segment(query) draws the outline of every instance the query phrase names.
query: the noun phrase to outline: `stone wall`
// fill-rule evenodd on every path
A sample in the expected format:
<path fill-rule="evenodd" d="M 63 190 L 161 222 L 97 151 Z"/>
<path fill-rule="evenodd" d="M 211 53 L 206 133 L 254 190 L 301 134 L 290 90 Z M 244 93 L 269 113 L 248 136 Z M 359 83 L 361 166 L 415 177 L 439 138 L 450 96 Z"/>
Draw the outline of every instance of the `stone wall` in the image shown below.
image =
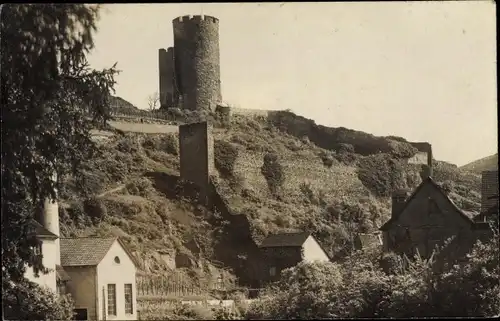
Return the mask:
<path fill-rule="evenodd" d="M 418 150 L 418 153 L 414 156 L 408 160 L 408 163 L 419 164 L 423 164 L 427 165 L 428 175 L 428 176 L 432 176 L 433 172 L 433 161 L 432 146 L 430 143 L 424 142 L 409 142 L 410 145 L 414 147 Z"/>
<path fill-rule="evenodd" d="M 428 163 L 428 154 L 425 152 L 418 151 L 414 156 L 408 159 L 408 164 L 422 164 L 427 165 Z"/>
<path fill-rule="evenodd" d="M 174 54 L 176 80 L 183 108 L 192 110 L 199 109 L 215 109 L 216 104 L 221 101 L 220 66 L 219 35 L 219 23 L 218 19 L 210 16 L 184 16 L 173 19 L 174 40 L 175 56 Z"/>
<path fill-rule="evenodd" d="M 212 126 L 205 121 L 200 123 L 192 123 L 179 126 L 180 167 L 180 175 L 181 179 L 191 182 L 200 187 L 200 200 L 206 200 L 211 175 L 215 173 L 214 159 L 213 154 L 213 147 Z"/>
<path fill-rule="evenodd" d="M 413 149 L 427 153 L 428 163 L 432 160 L 432 153 L 430 144 L 426 143 L 413 143 L 376 136 L 360 131 L 349 129 L 342 127 L 334 128 L 316 124 L 313 120 L 300 116 L 288 111 L 269 111 L 267 117 L 270 124 L 282 131 L 301 139 L 306 137 L 317 146 L 329 150 L 340 150 L 345 143 L 353 146 L 355 153 L 365 156 L 381 153 L 391 153 L 403 158 L 408 158 L 414 156 L 409 149 Z M 409 155 L 402 155 L 403 150 L 406 150 L 405 154 Z"/>

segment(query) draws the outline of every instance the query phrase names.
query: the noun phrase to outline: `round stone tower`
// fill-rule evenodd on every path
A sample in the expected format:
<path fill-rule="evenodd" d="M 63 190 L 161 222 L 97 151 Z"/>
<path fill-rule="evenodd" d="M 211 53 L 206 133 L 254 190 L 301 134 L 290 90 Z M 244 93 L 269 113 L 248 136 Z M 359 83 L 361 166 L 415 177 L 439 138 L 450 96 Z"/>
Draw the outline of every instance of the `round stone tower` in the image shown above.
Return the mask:
<path fill-rule="evenodd" d="M 219 21 L 216 17 L 195 15 L 196 16 L 185 16 L 179 17 L 173 20 L 174 41 L 174 55 L 176 80 L 179 92 L 179 97 L 182 102 L 182 108 L 191 110 L 204 109 L 215 109 L 216 104 L 222 100 L 221 94 L 220 71 L 219 34 Z"/>

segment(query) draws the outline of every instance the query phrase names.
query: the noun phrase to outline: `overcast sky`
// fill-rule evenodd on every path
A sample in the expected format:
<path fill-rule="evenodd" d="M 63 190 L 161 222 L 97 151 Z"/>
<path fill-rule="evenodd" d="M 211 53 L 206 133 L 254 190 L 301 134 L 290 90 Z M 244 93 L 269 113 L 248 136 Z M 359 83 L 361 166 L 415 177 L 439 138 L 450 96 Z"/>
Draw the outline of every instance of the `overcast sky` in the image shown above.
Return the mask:
<path fill-rule="evenodd" d="M 122 72 L 117 78 L 116 94 L 140 108 L 146 108 L 148 95 L 158 91 L 158 49 L 173 46 L 172 18 L 188 14 L 205 14 L 220 18 L 221 77 L 223 100 L 234 106 L 252 109 L 289 109 L 326 126 L 351 128 L 378 135 L 397 135 L 412 141 L 426 141 L 431 142 L 435 158 L 461 165 L 497 152 L 496 53 L 496 34 L 495 5 L 492 1 L 464 2 L 285 3 L 209 4 L 121 4 L 105 5 L 95 40 L 96 48 L 88 59 L 94 68 L 106 68 L 117 62 Z"/>

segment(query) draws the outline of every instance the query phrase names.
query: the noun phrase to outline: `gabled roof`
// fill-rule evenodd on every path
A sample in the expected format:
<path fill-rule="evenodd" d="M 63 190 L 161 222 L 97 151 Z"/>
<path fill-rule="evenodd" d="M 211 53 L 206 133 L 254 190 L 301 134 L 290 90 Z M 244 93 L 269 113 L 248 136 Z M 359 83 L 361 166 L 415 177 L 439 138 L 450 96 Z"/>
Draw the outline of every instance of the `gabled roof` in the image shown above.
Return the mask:
<path fill-rule="evenodd" d="M 57 239 L 58 237 L 57 235 L 51 232 L 35 220 L 31 220 L 30 222 L 30 226 L 33 230 L 36 237 L 40 238 L 51 239 Z"/>
<path fill-rule="evenodd" d="M 384 224 L 380 228 L 380 230 L 386 230 L 394 222 L 398 220 L 400 214 L 405 211 L 407 207 L 418 193 L 420 192 L 425 185 L 430 184 L 440 193 L 441 193 L 444 198 L 455 210 L 462 218 L 470 224 L 473 225 L 474 223 L 471 218 L 470 218 L 460 209 L 456 205 L 448 196 L 446 192 L 430 177 L 428 177 L 421 182 L 421 183 L 414 191 L 411 195 L 406 201 L 404 205 L 399 212 L 393 214 L 391 218 Z"/>
<path fill-rule="evenodd" d="M 121 246 L 136 266 L 138 266 L 134 256 L 129 251 L 124 243 L 120 239 L 115 237 L 109 238 L 85 237 L 83 238 L 61 238 L 60 241 L 61 263 L 62 266 L 94 266 L 99 264 L 108 252 L 114 242 L 117 241 Z"/>
<path fill-rule="evenodd" d="M 281 233 L 267 236 L 263 241 L 259 247 L 263 248 L 270 247 L 301 247 L 310 235 L 310 233 L 304 232 L 295 232 L 293 233 Z"/>

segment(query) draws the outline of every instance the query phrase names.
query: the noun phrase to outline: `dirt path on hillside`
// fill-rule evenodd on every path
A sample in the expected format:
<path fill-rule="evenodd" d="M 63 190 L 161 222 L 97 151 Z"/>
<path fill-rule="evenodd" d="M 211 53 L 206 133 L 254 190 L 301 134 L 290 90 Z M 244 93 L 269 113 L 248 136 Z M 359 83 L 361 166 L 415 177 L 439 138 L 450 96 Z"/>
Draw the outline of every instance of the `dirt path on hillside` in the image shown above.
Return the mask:
<path fill-rule="evenodd" d="M 125 188 L 126 184 L 122 184 L 112 189 L 106 191 L 96 196 L 98 197 L 102 197 L 106 195 L 111 193 L 116 192 L 124 188 Z"/>
<path fill-rule="evenodd" d="M 110 194 L 121 190 L 126 187 L 127 182 L 121 184 L 114 188 L 106 191 L 96 196 L 98 197 L 102 197 L 108 194 Z M 140 138 L 138 136 L 136 140 L 136 141 L 138 149 L 140 154 L 143 154 L 144 152 L 141 142 Z"/>
<path fill-rule="evenodd" d="M 145 133 L 149 134 L 153 134 L 158 133 L 158 134 L 165 133 L 174 133 L 178 132 L 178 125 L 147 124 L 139 123 L 126 122 L 112 121 L 108 121 L 109 125 L 117 129 L 127 132 Z"/>

